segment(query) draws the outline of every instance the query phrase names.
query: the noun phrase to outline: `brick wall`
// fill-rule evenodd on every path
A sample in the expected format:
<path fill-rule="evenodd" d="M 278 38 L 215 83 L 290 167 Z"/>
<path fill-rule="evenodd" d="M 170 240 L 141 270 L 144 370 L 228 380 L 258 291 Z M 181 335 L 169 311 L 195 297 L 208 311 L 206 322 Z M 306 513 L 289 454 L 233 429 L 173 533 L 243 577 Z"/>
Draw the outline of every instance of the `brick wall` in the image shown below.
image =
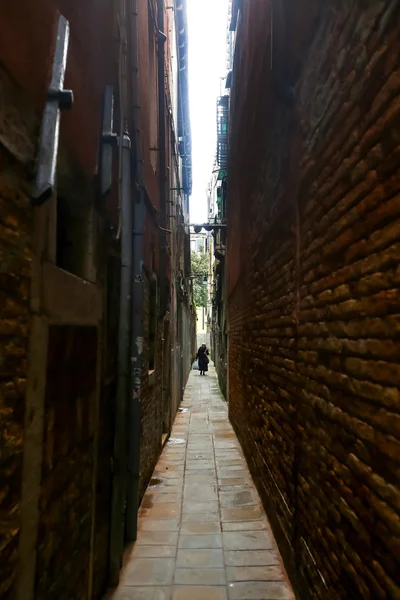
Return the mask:
<path fill-rule="evenodd" d="M 398 485 L 400 446 L 399 411 L 400 368 L 398 351 L 400 332 L 399 296 L 400 186 L 400 103 L 398 98 L 400 58 L 396 43 L 400 13 L 399 5 L 390 1 L 365 5 L 336 1 L 322 7 L 316 22 L 304 11 L 304 19 L 312 24 L 306 36 L 303 30 L 291 58 L 297 54 L 294 107 L 284 101 L 273 89 L 266 89 L 268 69 L 260 80 L 253 79 L 244 99 L 236 92 L 232 138 L 235 173 L 241 173 L 240 194 L 232 192 L 228 221 L 234 222 L 245 205 L 248 217 L 242 223 L 240 252 L 232 237 L 227 256 L 232 265 L 229 307 L 229 369 L 230 415 L 273 524 L 292 577 L 302 597 L 323 599 L 400 598 L 399 555 L 400 495 Z M 234 151 L 243 143 L 243 131 L 251 122 L 266 124 L 255 141 L 258 152 L 248 173 Z M 265 91 L 269 112 L 267 121 L 261 105 L 250 115 L 248 110 Z M 241 32 L 242 49 L 260 43 Z M 298 22 L 293 16 L 288 35 L 295 42 Z M 237 80 L 243 88 L 242 70 L 253 66 L 240 61 Z M 242 24 L 251 21 L 252 6 L 245 5 Z M 258 32 L 269 29 L 269 17 L 266 11 Z M 268 42 L 258 60 L 268 62 Z M 246 265 L 238 275 L 238 262 Z"/>
<path fill-rule="evenodd" d="M 94 451 L 97 339 L 96 328 L 51 327 L 49 331 L 49 358 L 48 362 L 45 413 L 45 425 L 37 564 L 37 573 L 35 598 L 58 599 L 87 599 L 90 547 L 91 515 L 93 507 L 92 486 Z"/>
<path fill-rule="evenodd" d="M 149 277 L 144 277 L 144 301 L 143 328 L 145 340 L 143 358 L 143 370 L 141 400 L 141 437 L 140 460 L 140 473 L 139 496 L 142 497 L 149 482 L 161 451 L 162 431 L 162 359 L 162 322 L 157 318 L 154 372 L 149 376 L 149 344 L 147 343 L 150 325 L 149 318 L 150 282 Z"/>
<path fill-rule="evenodd" d="M 0 546 L 0 561 L 3 566 L 0 577 L 0 597 L 5 598 L 14 578 L 18 544 L 19 522 L 19 508 L 22 461 L 24 411 L 24 400 L 27 369 L 29 326 L 30 250 L 30 219 L 31 213 L 28 199 L 21 188 L 19 176 L 2 151 L 0 157 L 0 338 L 0 477 L 1 481 L 0 502 L 0 523 L 2 538 Z"/>
<path fill-rule="evenodd" d="M 77 14 L 69 0 L 53 3 L 46 0 L 39 0 L 33 9 L 29 1 L 22 0 L 16 5 L 0 6 L 0 480 L 0 561 L 2 566 L 0 577 L 0 598 L 14 597 L 21 531 L 35 530 L 35 523 L 25 521 L 26 528 L 20 531 L 22 459 L 24 444 L 25 391 L 28 366 L 28 347 L 30 328 L 33 212 L 29 195 L 33 177 L 40 113 L 50 76 L 58 5 L 70 21 L 71 31 L 66 82 L 74 91 L 75 103 L 71 112 L 62 116 L 60 155 L 70 158 L 72 148 L 74 158 L 87 172 L 92 183 L 97 161 L 102 95 L 105 83 L 113 83 L 117 69 L 113 68 L 113 36 L 112 3 L 105 0 L 98 3 L 90 2 Z M 67 398 L 76 422 L 58 420 L 56 432 L 50 430 L 66 405 L 58 406 L 62 392 L 52 389 L 52 410 L 46 413 L 46 444 L 55 437 L 55 446 L 70 433 L 67 422 L 72 428 L 70 444 L 54 457 L 54 464 L 44 463 L 37 556 L 37 573 L 34 598 L 84 598 L 88 590 L 90 527 L 87 511 L 92 511 L 93 439 L 85 439 L 85 399 L 92 410 L 94 399 L 82 396 Z M 28 560 L 19 561 L 20 572 L 29 570 L 33 550 Z M 74 194 L 83 182 L 74 178 Z M 28 489 L 25 497 L 32 495 L 33 506 L 36 490 Z M 89 352 L 89 340 L 81 345 Z M 76 435 L 82 435 L 82 439 L 75 445 Z M 82 138 L 82 122 L 86 133 Z M 87 28 L 88 18 L 93 27 Z M 35 467 L 39 461 L 32 457 Z M 32 408 L 32 422 L 36 414 Z M 28 580 L 22 576 L 19 581 Z"/>
<path fill-rule="evenodd" d="M 18 546 L 20 489 L 21 484 L 24 414 L 24 403 L 27 369 L 29 334 L 29 310 L 31 255 L 32 212 L 26 188 L 29 177 L 29 163 L 33 147 L 30 136 L 36 123 L 31 111 L 4 70 L 0 67 L 0 481 L 0 529 L 1 533 L 0 552 L 1 573 L 0 578 L 0 596 L 7 599 L 15 576 Z"/>

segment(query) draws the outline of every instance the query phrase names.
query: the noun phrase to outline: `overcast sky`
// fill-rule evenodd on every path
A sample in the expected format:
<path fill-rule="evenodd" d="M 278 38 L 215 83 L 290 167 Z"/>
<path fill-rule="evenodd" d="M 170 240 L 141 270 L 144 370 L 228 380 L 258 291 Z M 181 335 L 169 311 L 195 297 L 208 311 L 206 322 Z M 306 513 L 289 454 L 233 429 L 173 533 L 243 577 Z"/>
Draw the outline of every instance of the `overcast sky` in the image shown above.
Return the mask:
<path fill-rule="evenodd" d="M 227 0 L 187 0 L 188 12 L 189 46 L 189 84 L 192 142 L 193 178 L 193 190 L 190 205 L 191 223 L 205 222 L 207 218 L 206 191 L 213 165 L 216 149 L 216 100 L 220 93 L 220 77 L 226 76 L 226 52 Z"/>

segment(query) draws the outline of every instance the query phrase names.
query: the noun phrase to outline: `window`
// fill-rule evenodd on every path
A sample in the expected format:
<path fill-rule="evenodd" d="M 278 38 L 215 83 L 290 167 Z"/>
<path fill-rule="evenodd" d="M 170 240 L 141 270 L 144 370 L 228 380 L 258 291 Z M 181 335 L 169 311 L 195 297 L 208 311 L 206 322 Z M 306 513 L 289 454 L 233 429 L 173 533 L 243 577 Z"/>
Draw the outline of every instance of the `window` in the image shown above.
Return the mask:
<path fill-rule="evenodd" d="M 59 194 L 57 197 L 57 213 L 56 217 L 57 221 L 56 232 L 56 264 L 62 269 L 82 278 L 88 279 L 92 279 L 90 272 L 89 265 L 91 258 L 91 232 L 90 207 L 83 203 L 79 204 L 73 202 L 66 196 Z"/>

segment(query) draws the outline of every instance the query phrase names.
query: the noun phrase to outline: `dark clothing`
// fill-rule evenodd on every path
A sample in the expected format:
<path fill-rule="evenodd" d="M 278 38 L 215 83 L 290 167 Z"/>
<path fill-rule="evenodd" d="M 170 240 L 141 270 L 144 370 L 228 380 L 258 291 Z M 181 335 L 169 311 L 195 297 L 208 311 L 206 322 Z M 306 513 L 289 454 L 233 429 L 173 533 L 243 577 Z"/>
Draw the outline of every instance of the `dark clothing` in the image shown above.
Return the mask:
<path fill-rule="evenodd" d="M 208 352 L 207 348 L 200 347 L 197 353 L 197 356 L 198 364 L 200 372 L 207 372 L 208 370 L 208 363 L 209 361 L 208 356 L 209 352 Z"/>

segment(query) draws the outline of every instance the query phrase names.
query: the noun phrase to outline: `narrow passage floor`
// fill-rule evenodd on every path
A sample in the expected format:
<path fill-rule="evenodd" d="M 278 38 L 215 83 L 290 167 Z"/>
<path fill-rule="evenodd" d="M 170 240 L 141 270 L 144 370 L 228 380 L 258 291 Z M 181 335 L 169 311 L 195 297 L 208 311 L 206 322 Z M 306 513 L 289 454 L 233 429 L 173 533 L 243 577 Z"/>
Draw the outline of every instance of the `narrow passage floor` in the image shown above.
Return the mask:
<path fill-rule="evenodd" d="M 250 475 L 238 441 L 228 419 L 227 406 L 220 394 L 214 368 L 205 376 L 200 376 L 196 370 L 191 373 L 183 401 L 175 422 L 170 440 L 166 445 L 158 463 L 140 509 L 138 539 L 134 546 L 127 551 L 119 587 L 111 596 L 112 600 L 287 600 L 293 597 L 271 530 Z"/>

